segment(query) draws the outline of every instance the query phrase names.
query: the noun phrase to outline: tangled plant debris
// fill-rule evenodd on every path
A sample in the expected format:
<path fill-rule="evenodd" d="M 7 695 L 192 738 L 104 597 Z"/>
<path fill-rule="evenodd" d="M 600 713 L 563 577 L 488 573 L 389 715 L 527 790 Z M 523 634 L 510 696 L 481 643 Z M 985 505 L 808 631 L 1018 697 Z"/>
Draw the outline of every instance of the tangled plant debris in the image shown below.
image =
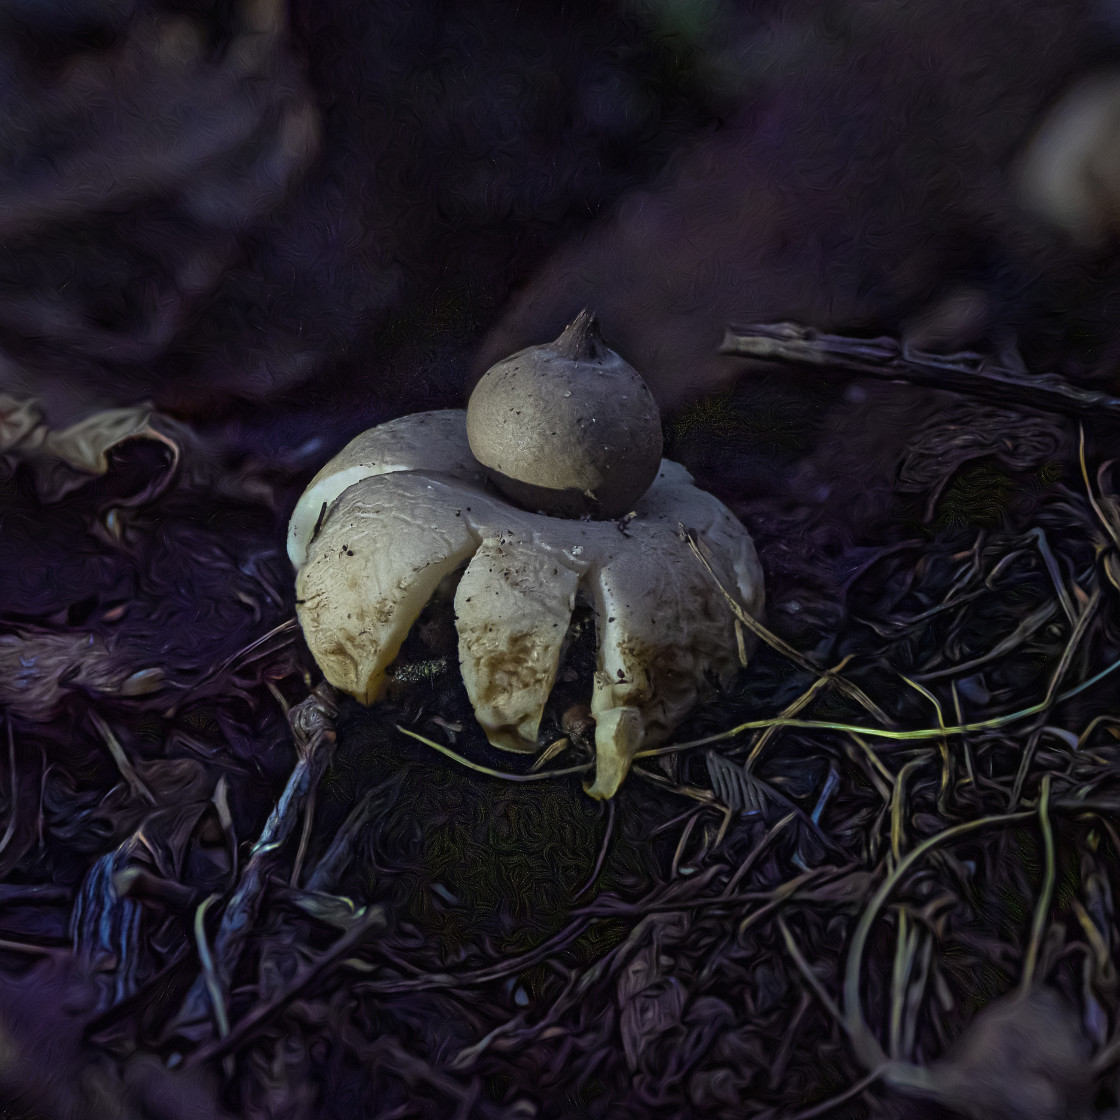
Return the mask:
<path fill-rule="evenodd" d="M 383 702 L 368 710 L 323 685 L 295 626 L 277 518 L 244 496 L 215 528 L 194 521 L 189 470 L 127 514 L 121 536 L 92 531 L 122 494 L 133 440 L 109 453 L 111 492 L 97 478 L 44 505 L 34 473 L 7 456 L 9 515 L 85 526 L 84 548 L 131 581 L 119 600 L 68 603 L 64 583 L 31 591 L 35 617 L 3 616 L 5 650 L 45 667 L 49 704 L 4 703 L 4 803 L 0 1020 L 19 1058 L 0 1066 L 5 1095 L 48 1116 L 100 1116 L 107 1098 L 177 1117 L 202 1095 L 232 1116 L 332 1116 L 358 1096 L 370 1116 L 715 1117 L 905 1116 L 935 1105 L 966 1116 L 1102 1117 L 1115 1103 L 1117 789 L 1118 543 L 1112 468 L 1071 422 L 1024 410 L 1019 441 L 991 440 L 989 411 L 955 406 L 921 430 L 899 491 L 910 526 L 893 541 L 835 557 L 806 513 L 737 502 L 767 565 L 773 615 L 765 627 L 742 608 L 695 537 L 688 555 L 728 612 L 760 641 L 750 670 L 689 716 L 673 741 L 638 752 L 628 782 L 605 805 L 582 796 L 579 767 L 495 754 L 476 723 L 436 611 L 420 616 L 389 669 Z M 164 598 L 165 660 L 140 690 L 119 685 L 154 666 L 129 660 L 135 603 L 167 595 L 189 539 L 196 593 Z M 595 623 L 577 610 L 557 684 L 594 670 Z M 175 643 L 171 632 L 196 629 L 202 598 L 222 603 L 204 649 Z M 43 1070 L 36 1041 L 62 1024 L 64 1078 Z M 595 731 L 584 714 L 564 709 L 556 725 L 577 751 Z M 969 485 L 975 455 L 1003 483 L 1000 502 Z M 81 643 L 106 666 L 114 688 L 93 687 Z M 798 566 L 779 545 L 799 532 Z M 59 558 L 75 546 L 72 529 L 53 544 Z"/>

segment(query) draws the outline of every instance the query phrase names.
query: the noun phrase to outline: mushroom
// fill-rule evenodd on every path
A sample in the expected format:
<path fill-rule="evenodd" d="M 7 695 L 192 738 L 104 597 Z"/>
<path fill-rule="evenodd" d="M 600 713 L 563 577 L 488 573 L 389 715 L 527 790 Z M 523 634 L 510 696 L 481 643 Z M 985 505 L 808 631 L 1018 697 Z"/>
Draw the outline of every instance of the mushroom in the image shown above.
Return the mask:
<path fill-rule="evenodd" d="M 446 579 L 463 569 L 453 598 L 462 677 L 478 722 L 494 747 L 537 753 L 539 729 L 578 599 L 594 608 L 599 655 L 589 700 L 595 724 L 596 775 L 588 793 L 602 799 L 614 795 L 637 751 L 663 743 L 708 688 L 709 678 L 728 681 L 740 663 L 740 640 L 719 588 L 692 554 L 682 530 L 692 530 L 707 544 L 713 575 L 756 616 L 764 604 L 761 568 L 749 534 L 720 501 L 695 486 L 684 466 L 662 459 L 646 492 L 633 494 L 633 483 L 615 488 L 615 480 L 640 478 L 641 471 L 602 460 L 594 494 L 599 508 L 630 508 L 622 520 L 575 519 L 517 507 L 487 484 L 481 459 L 534 488 L 534 509 L 550 504 L 548 478 L 559 479 L 560 507 L 571 510 L 572 473 L 515 473 L 510 460 L 491 455 L 469 423 L 470 409 L 410 415 L 363 433 L 318 473 L 292 513 L 288 549 L 297 573 L 297 612 L 310 649 L 328 681 L 366 704 L 374 702 L 413 622 Z M 619 366 L 593 334 L 594 321 L 576 321 L 583 343 L 598 349 L 603 365 L 567 355 L 564 375 L 575 397 L 581 363 L 586 377 Z M 621 422 L 608 430 L 629 433 L 641 430 Z M 633 442 L 648 455 L 649 432 Z"/>

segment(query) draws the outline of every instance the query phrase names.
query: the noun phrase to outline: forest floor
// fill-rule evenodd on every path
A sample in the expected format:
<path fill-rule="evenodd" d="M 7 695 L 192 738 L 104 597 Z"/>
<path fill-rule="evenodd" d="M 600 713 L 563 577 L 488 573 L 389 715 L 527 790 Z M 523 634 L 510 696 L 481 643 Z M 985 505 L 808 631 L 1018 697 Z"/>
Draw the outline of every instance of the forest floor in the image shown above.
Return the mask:
<path fill-rule="evenodd" d="M 1120 519 L 1105 410 L 1086 419 L 948 393 L 907 438 L 878 534 L 852 535 L 840 516 L 744 485 L 761 441 L 776 440 L 791 460 L 805 454 L 809 428 L 780 394 L 747 385 L 678 415 L 667 447 L 746 521 L 766 569 L 768 608 L 756 654 L 736 684 L 695 711 L 664 754 L 638 761 L 615 800 L 593 802 L 569 769 L 591 758 L 585 730 L 551 709 L 543 734 L 569 743 L 541 769 L 490 748 L 474 720 L 441 626 L 417 627 L 394 668 L 391 696 L 369 710 L 327 689 L 300 638 L 284 544 L 287 514 L 309 473 L 208 458 L 187 428 L 159 420 L 108 449 L 108 472 L 90 480 L 10 457 L 2 488 L 4 562 L 20 596 L 0 616 L 0 1073 L 6 1117 L 446 1118 L 711 1118 L 1103 1116 L 1114 1106 L 1120 1004 L 1115 967 L 1120 795 Z M 563 671 L 585 681 L 593 665 L 593 619 L 576 627 Z M 833 509 L 862 499 L 858 479 L 836 479 Z"/>

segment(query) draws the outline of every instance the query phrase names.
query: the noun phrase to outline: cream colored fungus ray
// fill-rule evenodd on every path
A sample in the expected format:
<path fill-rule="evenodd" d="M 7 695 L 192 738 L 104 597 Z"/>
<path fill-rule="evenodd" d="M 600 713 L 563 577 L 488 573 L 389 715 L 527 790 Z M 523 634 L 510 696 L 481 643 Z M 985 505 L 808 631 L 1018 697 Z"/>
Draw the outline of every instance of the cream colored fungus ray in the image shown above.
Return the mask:
<path fill-rule="evenodd" d="M 634 525 L 629 547 L 610 556 L 592 577 L 599 628 L 599 656 L 591 704 L 596 721 L 596 779 L 588 793 L 603 798 L 613 796 L 637 750 L 662 743 L 708 688 L 707 673 L 726 681 L 737 669 L 738 657 L 733 618 L 681 538 L 657 525 Z"/>
<path fill-rule="evenodd" d="M 348 444 L 316 474 L 299 500 L 289 523 L 287 550 L 293 566 L 298 569 L 305 561 L 309 544 L 324 513 L 346 489 L 365 478 L 406 471 L 421 470 L 428 474 L 435 473 L 481 484 L 485 478 L 485 470 L 473 457 L 467 439 L 462 410 L 438 410 L 401 417 L 362 433 Z"/>
<path fill-rule="evenodd" d="M 377 697 L 383 676 L 411 626 L 443 578 L 472 558 L 484 540 L 517 542 L 515 569 L 526 581 L 515 596 L 493 595 L 494 648 L 517 632 L 567 630 L 573 579 L 594 600 L 599 634 L 599 667 L 591 694 L 596 725 L 597 777 L 589 792 L 600 798 L 614 795 L 636 750 L 662 742 L 707 688 L 706 673 L 725 678 L 739 662 L 733 619 L 714 581 L 692 555 L 679 527 L 695 530 L 708 549 L 716 576 L 728 589 L 738 589 L 744 608 L 757 615 L 762 606 L 761 570 L 748 534 L 718 500 L 694 487 L 685 469 L 664 460 L 657 480 L 636 506 L 633 521 L 583 521 L 548 517 L 521 510 L 468 482 L 418 471 L 367 477 L 344 491 L 324 518 L 297 579 L 301 620 L 310 647 L 328 680 L 369 704 Z M 492 743 L 529 750 L 560 652 L 549 635 L 535 637 L 541 662 L 527 674 L 528 694 L 518 697 L 510 676 L 496 687 L 489 674 L 509 667 L 500 657 L 488 665 L 482 647 L 472 652 L 481 620 L 467 619 L 460 632 L 471 631 L 462 660 L 471 700 Z M 560 580 L 556 602 L 547 603 L 552 580 Z M 507 698 L 495 702 L 487 696 L 505 689 Z M 475 595 L 459 588 L 457 603 Z M 483 576 L 480 564 L 467 586 Z"/>
<path fill-rule="evenodd" d="M 654 485 L 636 506 L 636 522 L 651 526 L 660 526 L 676 535 L 681 527 L 696 531 L 714 559 L 714 569 L 725 587 L 737 590 L 744 609 L 753 616 L 760 617 L 764 607 L 764 586 L 763 571 L 751 538 L 742 525 L 715 496 L 698 488 L 686 468 L 671 460 L 662 460 L 661 469 Z"/>
<path fill-rule="evenodd" d="M 443 579 L 465 562 L 478 548 L 478 539 L 454 506 L 432 501 L 429 492 L 436 485 L 418 474 L 402 473 L 364 479 L 343 493 L 325 518 L 297 578 L 297 612 L 309 646 L 328 681 L 370 705 L 382 691 L 385 671 L 398 654 L 406 635 Z"/>
<path fill-rule="evenodd" d="M 478 722 L 494 747 L 536 753 L 540 721 L 554 681 L 575 601 L 579 573 L 566 565 L 562 557 L 539 541 L 527 541 L 510 533 L 484 539 L 461 579 L 454 599 L 462 677 Z"/>

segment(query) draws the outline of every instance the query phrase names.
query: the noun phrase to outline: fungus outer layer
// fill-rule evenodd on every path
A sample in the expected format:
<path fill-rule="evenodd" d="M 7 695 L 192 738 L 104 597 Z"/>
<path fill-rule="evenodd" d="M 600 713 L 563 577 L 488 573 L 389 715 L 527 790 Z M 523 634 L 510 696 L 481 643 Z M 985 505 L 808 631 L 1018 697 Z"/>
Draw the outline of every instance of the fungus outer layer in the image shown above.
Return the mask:
<path fill-rule="evenodd" d="M 328 680 L 368 704 L 376 700 L 409 629 L 445 576 L 467 564 L 454 598 L 463 681 L 480 724 L 495 747 L 535 752 L 540 719 L 551 690 L 577 595 L 584 594 L 595 608 L 599 654 L 590 703 L 595 720 L 596 778 L 588 792 L 597 797 L 612 797 L 637 751 L 662 743 L 708 688 L 708 676 L 727 681 L 740 662 L 734 620 L 714 582 L 693 556 L 678 527 L 695 530 L 708 546 L 715 575 L 755 615 L 763 608 L 762 573 L 747 531 L 715 497 L 695 487 L 683 466 L 666 460 L 628 522 L 580 521 L 528 513 L 479 485 L 477 463 L 453 461 L 454 440 L 431 450 L 437 470 L 408 469 L 401 455 L 387 474 L 375 429 L 362 438 L 370 473 L 352 481 L 322 509 L 331 488 L 331 464 L 316 478 L 293 518 L 290 551 L 303 560 L 297 576 L 297 609 L 309 647 Z M 399 442 L 407 419 L 421 432 L 465 427 L 463 413 L 428 413 L 395 422 L 390 438 Z M 355 467 L 348 448 L 339 459 L 342 473 Z"/>
<path fill-rule="evenodd" d="M 287 544 L 289 559 L 297 569 L 304 563 L 307 546 L 327 508 L 352 484 L 364 478 L 393 472 L 422 469 L 429 473 L 448 473 L 460 478 L 481 483 L 485 481 L 485 471 L 472 454 L 467 438 L 461 410 L 438 410 L 403 416 L 361 433 L 350 442 L 315 475 L 299 500 L 290 521 Z"/>

